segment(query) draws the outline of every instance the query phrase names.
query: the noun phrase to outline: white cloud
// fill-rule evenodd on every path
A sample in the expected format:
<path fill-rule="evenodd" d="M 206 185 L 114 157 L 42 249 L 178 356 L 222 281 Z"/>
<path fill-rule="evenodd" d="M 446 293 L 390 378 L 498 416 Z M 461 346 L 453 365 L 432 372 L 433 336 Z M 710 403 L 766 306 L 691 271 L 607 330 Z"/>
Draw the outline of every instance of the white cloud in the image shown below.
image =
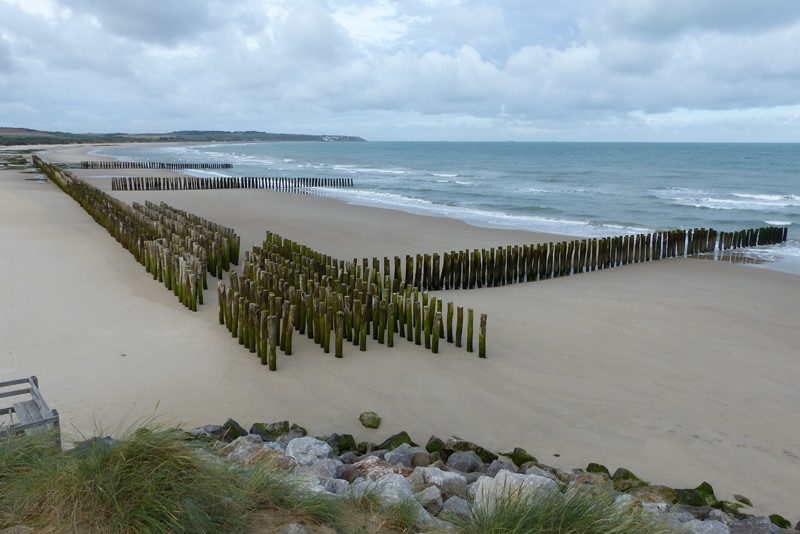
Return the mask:
<path fill-rule="evenodd" d="M 800 4 L 796 0 L 746 1 L 565 0 L 557 5 L 526 0 L 487 1 L 379 0 L 204 0 L 117 2 L 93 0 L 0 0 L 0 102 L 4 102 L 4 122 L 49 129 L 51 123 L 72 131 L 98 130 L 211 128 L 316 131 L 316 123 L 326 131 L 384 138 L 462 138 L 466 133 L 491 139 L 596 136 L 603 139 L 668 132 L 671 138 L 684 135 L 731 136 L 729 124 L 753 124 L 754 136 L 770 130 L 765 124 L 774 124 L 773 134 L 800 141 L 800 128 L 794 114 L 800 101 L 796 90 L 800 73 Z"/>

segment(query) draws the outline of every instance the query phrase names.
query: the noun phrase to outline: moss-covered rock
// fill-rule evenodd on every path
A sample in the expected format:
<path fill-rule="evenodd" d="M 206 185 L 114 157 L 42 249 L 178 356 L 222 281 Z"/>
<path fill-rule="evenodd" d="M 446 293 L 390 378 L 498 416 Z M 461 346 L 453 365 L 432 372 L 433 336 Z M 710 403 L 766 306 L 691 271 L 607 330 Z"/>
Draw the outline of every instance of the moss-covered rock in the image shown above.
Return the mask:
<path fill-rule="evenodd" d="M 780 528 L 787 529 L 791 529 L 791 523 L 785 518 L 778 514 L 772 514 L 768 516 L 772 523 Z"/>
<path fill-rule="evenodd" d="M 614 473 L 611 477 L 614 484 L 614 488 L 618 491 L 628 493 L 637 488 L 648 486 L 648 482 L 641 479 L 628 469 L 620 467 Z"/>
<path fill-rule="evenodd" d="M 250 434 L 256 434 L 261 436 L 266 441 L 274 441 L 281 436 L 289 432 L 291 427 L 290 426 L 289 421 L 280 421 L 267 424 L 265 423 L 254 423 L 250 429 Z"/>
<path fill-rule="evenodd" d="M 239 423 L 232 419 L 228 419 L 222 426 L 224 430 L 221 440 L 228 442 L 231 442 L 240 437 L 247 435 L 248 431 L 243 428 Z"/>
<path fill-rule="evenodd" d="M 356 451 L 358 448 L 352 434 L 344 434 L 340 435 L 335 433 L 331 435 L 319 438 L 321 440 L 327 443 L 333 449 L 333 453 L 337 456 L 348 451 Z"/>
<path fill-rule="evenodd" d="M 610 477 L 611 475 L 607 467 L 601 464 L 592 462 L 587 465 L 586 470 L 587 473 L 604 473 Z"/>
<path fill-rule="evenodd" d="M 673 504 L 678 502 L 678 496 L 675 490 L 666 486 L 660 485 L 649 485 L 635 488 L 629 492 L 631 496 L 639 502 L 660 503 L 660 502 Z"/>
<path fill-rule="evenodd" d="M 360 423 L 365 427 L 371 429 L 376 429 L 380 426 L 382 419 L 374 412 L 364 412 L 360 414 L 359 419 Z"/>
<path fill-rule="evenodd" d="M 523 448 L 519 447 L 515 447 L 512 452 L 500 453 L 505 456 L 512 460 L 517 467 L 521 467 L 525 464 L 529 462 L 538 463 L 538 460 L 534 456 L 530 454 Z"/>
<path fill-rule="evenodd" d="M 744 496 L 738 494 L 734 494 L 733 496 L 735 500 L 745 506 L 752 507 L 752 503 L 750 499 Z"/>
<path fill-rule="evenodd" d="M 735 516 L 741 513 L 742 504 L 724 500 L 720 500 L 717 504 L 716 508 L 728 514 Z"/>
<path fill-rule="evenodd" d="M 435 436 L 431 436 L 428 441 L 426 445 L 426 450 L 430 453 L 434 453 L 439 451 L 444 448 L 444 441 L 439 438 Z"/>
<path fill-rule="evenodd" d="M 708 506 L 716 508 L 719 502 L 714 493 L 713 487 L 709 483 L 704 481 L 700 485 L 695 488 L 696 493 L 705 501 L 704 504 Z"/>
<path fill-rule="evenodd" d="M 393 450 L 401 445 L 405 443 L 415 447 L 418 446 L 411 438 L 406 431 L 402 431 L 398 433 L 391 436 L 379 445 L 379 449 Z"/>

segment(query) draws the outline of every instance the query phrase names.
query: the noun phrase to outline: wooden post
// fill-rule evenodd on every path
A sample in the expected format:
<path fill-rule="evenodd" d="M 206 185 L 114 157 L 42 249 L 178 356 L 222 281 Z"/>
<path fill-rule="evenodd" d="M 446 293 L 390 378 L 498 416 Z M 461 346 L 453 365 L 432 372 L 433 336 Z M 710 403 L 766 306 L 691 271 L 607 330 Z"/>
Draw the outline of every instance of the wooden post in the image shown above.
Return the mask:
<path fill-rule="evenodd" d="M 420 302 L 416 299 L 413 303 L 413 311 L 414 333 L 414 343 L 418 346 L 422 344 L 422 336 L 421 334 L 422 326 L 421 309 Z"/>
<path fill-rule="evenodd" d="M 359 346 L 360 342 L 361 322 L 361 302 L 359 298 L 355 298 L 353 301 L 353 305 L 352 314 L 354 335 L 353 336 L 353 345 Z"/>
<path fill-rule="evenodd" d="M 453 317 L 454 307 L 453 302 L 447 302 L 447 321 L 446 325 L 447 335 L 447 343 L 454 343 L 453 326 Z"/>
<path fill-rule="evenodd" d="M 479 343 L 479 358 L 486 358 L 486 332 L 487 314 L 481 314 L 480 318 Z"/>
<path fill-rule="evenodd" d="M 456 325 L 455 342 L 455 346 L 459 348 L 462 346 L 463 324 L 463 307 L 458 305 L 456 313 Z"/>
<path fill-rule="evenodd" d="M 344 318 L 344 314 L 341 310 L 336 312 L 335 329 L 335 358 L 343 358 L 343 334 Z"/>
<path fill-rule="evenodd" d="M 473 333 L 474 315 L 474 311 L 472 308 L 468 308 L 467 330 L 466 347 L 467 352 L 473 352 Z"/>
<path fill-rule="evenodd" d="M 368 322 L 368 315 L 367 308 L 366 304 L 361 304 L 361 308 L 360 312 L 361 316 L 360 331 L 359 337 L 360 343 L 360 351 L 366 351 L 367 331 L 366 326 Z"/>
<path fill-rule="evenodd" d="M 276 371 L 277 367 L 277 343 L 276 320 L 275 315 L 267 317 L 268 341 L 268 363 L 270 371 Z"/>
<path fill-rule="evenodd" d="M 439 351 L 440 324 L 442 319 L 441 312 L 437 311 L 434 318 L 431 343 L 431 347 L 432 353 L 437 354 Z"/>
<path fill-rule="evenodd" d="M 387 328 L 387 347 L 394 347 L 394 303 L 388 303 L 387 308 L 386 318 Z"/>

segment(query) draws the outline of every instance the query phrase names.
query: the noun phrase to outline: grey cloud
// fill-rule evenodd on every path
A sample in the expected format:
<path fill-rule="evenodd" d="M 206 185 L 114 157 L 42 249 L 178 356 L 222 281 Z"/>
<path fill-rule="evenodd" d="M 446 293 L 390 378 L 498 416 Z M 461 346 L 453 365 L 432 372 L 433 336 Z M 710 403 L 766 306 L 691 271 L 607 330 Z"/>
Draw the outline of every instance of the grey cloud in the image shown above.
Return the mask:
<path fill-rule="evenodd" d="M 756 32 L 789 25 L 800 19 L 800 3 L 795 0 L 771 0 L 767 2 L 751 0 L 672 0 L 668 1 L 656 0 L 611 0 L 601 7 L 601 16 L 609 26 L 612 34 L 616 32 L 629 33 L 646 39 L 663 38 L 694 30 L 729 32 Z"/>
<path fill-rule="evenodd" d="M 61 4 L 80 14 L 96 17 L 106 30 L 114 35 L 141 41 L 166 45 L 173 45 L 194 34 L 199 30 L 208 28 L 214 21 L 209 20 L 209 10 L 207 2 L 191 0 L 61 0 Z"/>

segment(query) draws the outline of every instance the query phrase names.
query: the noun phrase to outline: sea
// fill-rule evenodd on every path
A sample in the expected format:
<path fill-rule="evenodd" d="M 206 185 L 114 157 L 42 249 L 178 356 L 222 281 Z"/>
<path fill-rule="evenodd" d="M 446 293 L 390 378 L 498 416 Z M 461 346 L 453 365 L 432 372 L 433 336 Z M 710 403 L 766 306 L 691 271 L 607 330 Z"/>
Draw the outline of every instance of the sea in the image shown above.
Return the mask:
<path fill-rule="evenodd" d="M 245 176 L 353 178 L 354 188 L 324 189 L 323 194 L 351 203 L 459 219 L 477 226 L 518 229 L 585 237 L 598 237 L 684 228 L 710 228 L 727 231 L 776 225 L 789 227 L 789 239 L 785 244 L 749 250 L 739 257 L 749 264 L 800 275 L 800 144 L 484 142 L 289 142 L 186 145 L 109 146 L 97 149 L 93 153 L 129 161 L 190 162 L 232 162 L 233 167 L 222 172 L 191 171 L 198 176 Z"/>

